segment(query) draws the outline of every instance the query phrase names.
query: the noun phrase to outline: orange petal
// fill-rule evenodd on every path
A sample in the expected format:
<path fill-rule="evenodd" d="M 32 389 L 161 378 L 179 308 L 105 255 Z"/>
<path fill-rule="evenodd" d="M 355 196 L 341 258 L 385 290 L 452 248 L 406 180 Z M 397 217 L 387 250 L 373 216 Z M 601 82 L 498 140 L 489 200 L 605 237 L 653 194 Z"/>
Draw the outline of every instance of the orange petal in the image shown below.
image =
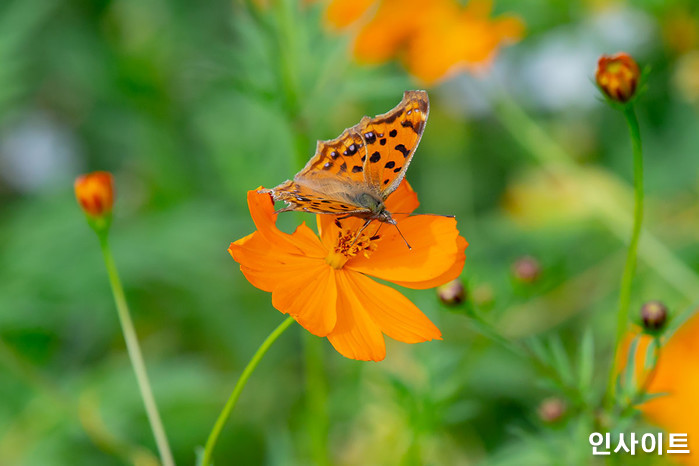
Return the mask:
<path fill-rule="evenodd" d="M 409 39 L 421 20 L 419 13 L 420 5 L 426 3 L 421 0 L 382 0 L 373 19 L 366 24 L 360 31 L 355 40 L 354 47 L 354 55 L 361 61 L 372 63 L 378 63 L 386 61 L 393 57 L 405 42 Z"/>
<path fill-rule="evenodd" d="M 322 246 L 315 236 L 312 231 L 303 224 L 297 228 L 294 234 L 288 234 L 281 231 L 276 227 L 276 223 L 277 215 L 274 210 L 274 203 L 270 194 L 258 192 L 262 187 L 255 190 L 248 191 L 247 197 L 249 210 L 254 223 L 259 233 L 271 244 L 293 249 L 298 253 L 307 255 L 310 253 L 317 257 L 321 257 L 325 254 Z"/>
<path fill-rule="evenodd" d="M 332 332 L 328 335 L 328 339 L 336 350 L 344 356 L 351 359 L 381 361 L 385 356 L 385 344 L 383 336 L 379 327 L 369 315 L 367 310 L 357 296 L 353 288 L 353 284 L 347 276 L 347 272 L 340 270 L 334 272 L 336 277 L 338 289 L 337 302 L 337 323 Z"/>
<path fill-rule="evenodd" d="M 397 220 L 404 217 L 402 214 L 411 214 L 420 205 L 416 193 L 405 178 L 398 187 L 388 198 L 385 203 L 387 210 L 392 213 L 394 218 Z"/>
<path fill-rule="evenodd" d="M 465 240 L 460 239 L 454 218 L 415 215 L 398 222 L 398 227 L 413 249 L 408 249 L 395 227 L 390 225 L 385 226 L 377 243 L 378 247 L 368 258 L 363 255 L 354 256 L 346 263 L 345 268 L 393 282 L 400 282 L 401 285 L 413 288 L 427 288 L 433 286 L 437 279 L 444 279 L 455 274 L 458 267 L 455 263 L 463 265 L 462 258 L 463 252 L 467 244 Z"/>
<path fill-rule="evenodd" d="M 457 255 L 453 265 L 442 274 L 430 280 L 426 280 L 421 282 L 417 282 L 413 281 L 409 282 L 399 281 L 392 281 L 397 285 L 417 289 L 427 289 L 436 287 L 442 285 L 459 277 L 462 273 L 465 262 L 466 256 L 464 252 L 469 243 L 462 237 L 460 235 L 457 240 L 458 244 L 458 248 L 461 252 Z"/>
<path fill-rule="evenodd" d="M 276 275 L 283 272 L 283 267 L 296 260 L 303 260 L 303 256 L 292 254 L 277 245 L 270 244 L 265 237 L 257 231 L 229 245 L 228 251 L 234 259 L 239 263 L 246 278 L 256 287 L 266 291 L 271 292 L 277 279 Z"/>
<path fill-rule="evenodd" d="M 333 28 L 344 28 L 355 22 L 364 15 L 376 0 L 333 0 L 328 6 L 325 14 L 326 20 Z"/>
<path fill-rule="evenodd" d="M 272 303 L 275 308 L 294 317 L 296 321 L 312 334 L 323 337 L 332 331 L 336 323 L 337 290 L 335 280 L 335 275 L 330 267 L 323 261 L 308 261 L 300 267 L 287 269 L 284 275 L 279 280 L 272 293 Z"/>
<path fill-rule="evenodd" d="M 365 309 L 370 309 L 371 318 L 379 327 L 383 333 L 396 340 L 408 343 L 415 343 L 437 339 L 441 339 L 441 332 L 415 305 L 398 291 L 385 285 L 380 284 L 361 274 L 347 274 L 353 290 Z"/>
<path fill-rule="evenodd" d="M 693 455 L 697 445 L 692 448 L 693 439 L 699 435 L 699 418 L 686 414 L 699 412 L 699 400 L 696 395 L 699 391 L 699 313 L 696 313 L 677 330 L 663 346 L 660 352 L 654 375 L 649 376 L 648 393 L 666 393 L 666 395 L 652 399 L 638 407 L 648 419 L 670 432 L 688 433 L 690 450 Z M 646 352 L 644 346 L 652 338 L 643 335 L 636 353 L 636 366 L 643 367 Z M 696 459 L 689 454 L 690 464 L 696 464 Z"/>

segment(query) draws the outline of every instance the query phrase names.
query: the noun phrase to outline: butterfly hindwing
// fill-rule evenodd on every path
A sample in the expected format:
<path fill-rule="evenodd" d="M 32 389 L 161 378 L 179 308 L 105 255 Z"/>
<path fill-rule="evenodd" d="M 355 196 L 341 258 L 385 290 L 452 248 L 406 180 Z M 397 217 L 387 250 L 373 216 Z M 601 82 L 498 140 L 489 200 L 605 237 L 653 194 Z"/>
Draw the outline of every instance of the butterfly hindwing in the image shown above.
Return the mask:
<path fill-rule="evenodd" d="M 364 169 L 366 182 L 382 195 L 383 201 L 395 190 L 403 179 L 423 133 L 429 111 L 429 102 L 426 91 L 406 91 L 400 104 L 388 112 L 370 119 L 365 117 L 358 126 L 366 142 L 367 156 Z"/>
<path fill-rule="evenodd" d="M 288 206 L 278 212 L 298 210 L 314 213 L 341 214 L 357 214 L 368 210 L 354 204 L 346 194 L 349 187 L 344 185 L 340 180 L 334 180 L 328 176 L 320 185 L 310 180 L 289 180 L 270 190 L 262 191 L 272 193 L 275 201 L 285 201 Z"/>

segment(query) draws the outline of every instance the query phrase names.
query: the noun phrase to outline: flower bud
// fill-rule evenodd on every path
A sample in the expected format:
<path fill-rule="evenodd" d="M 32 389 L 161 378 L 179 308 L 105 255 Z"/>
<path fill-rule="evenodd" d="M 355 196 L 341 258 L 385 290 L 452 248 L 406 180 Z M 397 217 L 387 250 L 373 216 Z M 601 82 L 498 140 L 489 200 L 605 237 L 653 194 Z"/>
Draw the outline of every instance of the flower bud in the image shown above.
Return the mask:
<path fill-rule="evenodd" d="M 667 321 L 668 311 L 667 307 L 660 301 L 655 300 L 646 302 L 641 308 L 641 317 L 643 324 L 644 330 L 656 331 L 661 329 Z"/>
<path fill-rule="evenodd" d="M 98 171 L 80 176 L 76 179 L 74 185 L 76 197 L 80 206 L 88 217 L 103 217 L 111 213 L 114 198 L 113 179 L 111 173 L 103 171 Z"/>
<path fill-rule="evenodd" d="M 559 398 L 551 397 L 553 398 L 548 398 L 542 401 L 537 410 L 539 418 L 546 423 L 553 423 L 559 420 L 564 416 L 567 407 L 564 401 Z"/>
<path fill-rule="evenodd" d="M 523 256 L 515 261 L 512 266 L 512 272 L 515 279 L 524 283 L 533 283 L 539 278 L 541 270 L 539 262 L 534 258 L 530 256 Z"/>
<path fill-rule="evenodd" d="M 442 303 L 448 306 L 455 306 L 463 303 L 466 295 L 464 285 L 459 279 L 455 279 L 437 288 L 437 292 L 438 296 Z"/>
<path fill-rule="evenodd" d="M 640 68 L 630 55 L 622 52 L 612 56 L 603 55 L 599 59 L 595 77 L 598 85 L 603 92 L 611 99 L 617 102 L 624 103 L 628 102 L 634 95 L 636 91 L 640 77 Z"/>

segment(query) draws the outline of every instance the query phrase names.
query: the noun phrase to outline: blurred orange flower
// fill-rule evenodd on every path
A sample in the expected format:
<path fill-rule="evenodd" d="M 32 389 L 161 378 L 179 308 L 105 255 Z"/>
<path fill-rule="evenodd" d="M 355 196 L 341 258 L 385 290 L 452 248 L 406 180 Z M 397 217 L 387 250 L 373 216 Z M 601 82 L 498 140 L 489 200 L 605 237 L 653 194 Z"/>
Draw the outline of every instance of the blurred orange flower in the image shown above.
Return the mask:
<path fill-rule="evenodd" d="M 650 394 L 666 394 L 655 398 L 637 407 L 649 421 L 670 433 L 686 433 L 690 454 L 675 454 L 672 459 L 685 464 L 699 465 L 699 415 L 699 354 L 699 314 L 698 312 L 675 332 L 661 348 L 655 369 L 648 373 L 643 371 L 648 346 L 653 338 L 648 335 L 641 335 L 635 356 L 635 363 L 637 370 L 637 380 L 646 385 L 646 392 Z M 630 334 L 627 339 L 626 352 L 634 335 Z"/>
<path fill-rule="evenodd" d="M 75 193 L 78 203 L 87 215 L 93 217 L 100 217 L 108 214 L 112 211 L 114 196 L 113 178 L 110 172 L 102 171 L 97 171 L 91 173 L 79 176 L 75 181 L 74 186 Z"/>
<path fill-rule="evenodd" d="M 490 62 L 501 44 L 520 40 L 524 31 L 524 24 L 517 18 L 509 16 L 493 19 L 489 18 L 492 7 L 492 0 L 472 0 L 463 8 L 454 0 L 432 0 L 428 2 L 416 0 L 333 0 L 326 11 L 327 22 L 334 28 L 343 28 L 362 20 L 354 44 L 354 55 L 358 60 L 369 63 L 381 63 L 396 57 L 401 58 L 409 72 L 426 84 L 432 84 L 461 70 L 485 66 Z"/>
<path fill-rule="evenodd" d="M 411 244 L 412 250 L 408 249 L 395 228 L 387 225 L 374 235 L 362 234 L 355 240 L 355 236 L 364 221 L 357 218 L 344 218 L 338 226 L 335 215 L 317 215 L 319 238 L 304 222 L 291 235 L 277 229 L 273 202 L 271 196 L 253 191 L 248 191 L 248 205 L 257 231 L 231 244 L 228 251 L 240 265 L 242 273 L 256 287 L 272 293 L 272 305 L 281 312 L 290 315 L 307 330 L 317 336 L 327 337 L 337 351 L 351 359 L 381 361 L 385 356 L 384 334 L 401 342 L 414 343 L 442 338 L 440 331 L 415 305 L 395 289 L 373 281 L 368 275 L 410 288 L 423 289 L 438 286 L 459 276 L 464 265 L 467 242 L 458 232 L 455 219 L 436 216 L 408 216 L 419 204 L 415 193 L 405 180 L 386 202 L 389 211 L 407 213 L 393 215 L 400 229 Z"/>

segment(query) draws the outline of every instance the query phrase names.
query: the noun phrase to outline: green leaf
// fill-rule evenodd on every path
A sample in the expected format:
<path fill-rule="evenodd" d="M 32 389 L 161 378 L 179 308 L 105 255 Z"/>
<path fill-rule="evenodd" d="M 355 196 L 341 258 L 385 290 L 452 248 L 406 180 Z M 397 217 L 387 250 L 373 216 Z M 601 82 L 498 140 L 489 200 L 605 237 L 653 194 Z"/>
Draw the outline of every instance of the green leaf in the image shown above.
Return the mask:
<path fill-rule="evenodd" d="M 579 365 L 578 370 L 579 386 L 581 394 L 586 395 L 591 387 L 594 367 L 594 336 L 590 327 L 587 327 L 583 335 L 579 352 Z"/>
<path fill-rule="evenodd" d="M 573 373 L 571 364 L 562 343 L 559 335 L 556 335 L 550 338 L 549 343 L 553 359 L 553 366 L 560 376 L 562 381 L 567 385 L 572 385 L 573 381 Z"/>
<path fill-rule="evenodd" d="M 660 345 L 659 338 L 653 338 L 646 349 L 646 353 L 644 363 L 644 371 L 648 371 L 653 369 L 656 365 L 659 354 Z"/>

